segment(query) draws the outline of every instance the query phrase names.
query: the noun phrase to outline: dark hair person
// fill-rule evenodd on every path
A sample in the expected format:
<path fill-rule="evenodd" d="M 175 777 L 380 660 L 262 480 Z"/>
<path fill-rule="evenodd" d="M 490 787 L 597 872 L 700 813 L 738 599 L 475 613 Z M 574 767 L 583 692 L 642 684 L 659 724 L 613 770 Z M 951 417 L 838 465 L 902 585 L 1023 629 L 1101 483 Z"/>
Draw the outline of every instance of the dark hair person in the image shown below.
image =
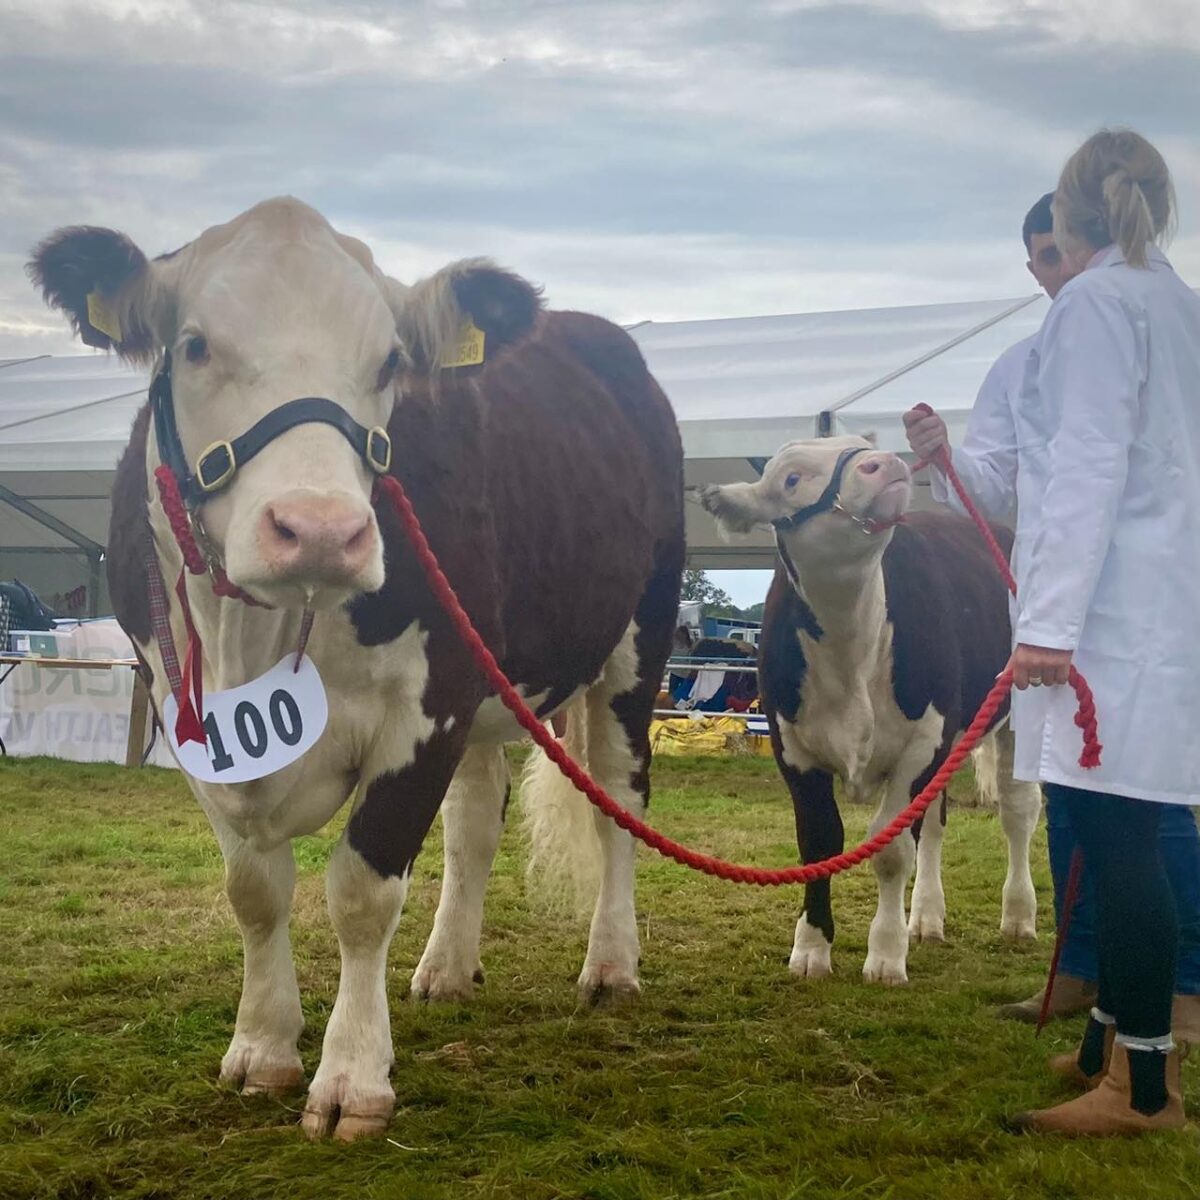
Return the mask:
<path fill-rule="evenodd" d="M 1014 484 L 1019 522 L 1013 561 L 1020 589 L 1013 658 L 1017 777 L 1042 781 L 1049 799 L 1066 811 L 1095 882 L 1099 991 L 1078 1052 L 1053 1067 L 1086 1090 L 1077 1099 L 1018 1117 L 1013 1125 L 1027 1131 L 1103 1136 L 1181 1127 L 1184 1119 L 1171 1017 L 1178 915 L 1157 845 L 1162 806 L 1200 801 L 1200 641 L 1195 632 L 1200 606 L 1200 298 L 1177 277 L 1158 245 L 1172 228 L 1174 200 L 1168 165 L 1148 140 L 1130 131 L 1102 131 L 1091 138 L 1067 161 L 1053 200 L 1054 236 L 1068 274 L 1026 359 L 1013 413 L 1018 425 Z M 1095 693 L 1104 752 L 1098 769 L 1081 769 L 1072 691 L 1063 686 L 1072 663 L 1086 675 Z M 909 439 L 921 454 L 938 431 L 908 414 Z"/>

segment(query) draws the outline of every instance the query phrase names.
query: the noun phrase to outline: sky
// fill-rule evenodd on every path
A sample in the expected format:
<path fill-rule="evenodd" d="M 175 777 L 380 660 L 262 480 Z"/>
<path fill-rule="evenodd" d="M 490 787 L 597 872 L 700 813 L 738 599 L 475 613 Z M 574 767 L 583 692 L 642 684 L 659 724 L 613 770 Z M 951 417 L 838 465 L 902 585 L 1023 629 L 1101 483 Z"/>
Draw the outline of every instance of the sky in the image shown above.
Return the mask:
<path fill-rule="evenodd" d="M 1019 232 L 1024 211 L 1053 184 L 1068 153 L 1101 124 L 1131 124 L 1158 143 L 1176 175 L 1181 221 L 1171 257 L 1185 278 L 1200 284 L 1200 28 L 1193 0 L 614 0 L 291 0 L 0 0 L 0 358 L 74 351 L 64 320 L 44 308 L 22 272 L 30 247 L 58 225 L 88 223 L 121 228 L 150 254 L 171 249 L 266 197 L 289 192 L 320 208 L 338 228 L 366 239 L 387 272 L 410 281 L 462 255 L 489 254 L 543 285 L 551 306 L 585 308 L 625 323 L 991 298 L 1029 292 Z M 719 573 L 739 604 L 762 598 L 761 573 Z"/>

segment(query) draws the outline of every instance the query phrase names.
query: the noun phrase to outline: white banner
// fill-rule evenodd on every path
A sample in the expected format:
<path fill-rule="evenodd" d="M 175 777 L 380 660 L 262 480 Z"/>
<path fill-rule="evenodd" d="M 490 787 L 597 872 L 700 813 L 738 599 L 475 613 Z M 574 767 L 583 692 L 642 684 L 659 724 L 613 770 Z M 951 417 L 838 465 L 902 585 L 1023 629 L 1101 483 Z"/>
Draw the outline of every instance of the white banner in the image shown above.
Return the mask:
<path fill-rule="evenodd" d="M 133 669 L 125 666 L 103 669 L 44 667 L 31 663 L 18 665 L 0 687 L 0 735 L 10 756 L 46 755 L 78 762 L 125 762 L 134 679 Z M 133 658 L 132 644 L 113 618 L 86 623 L 57 636 L 59 658 L 108 660 Z M 165 768 L 177 765 L 160 737 L 148 762 Z M 148 715 L 147 732 L 153 719 Z M 3 665 L 0 675 L 9 669 Z"/>

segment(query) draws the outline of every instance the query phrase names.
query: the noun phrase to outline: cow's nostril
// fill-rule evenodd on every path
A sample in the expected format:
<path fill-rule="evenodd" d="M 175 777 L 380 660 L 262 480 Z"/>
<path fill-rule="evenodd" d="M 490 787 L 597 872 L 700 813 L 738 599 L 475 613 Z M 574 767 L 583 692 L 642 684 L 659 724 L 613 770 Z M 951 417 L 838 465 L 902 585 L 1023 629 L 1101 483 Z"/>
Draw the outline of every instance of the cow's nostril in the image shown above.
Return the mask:
<path fill-rule="evenodd" d="M 352 555 L 364 549 L 370 540 L 371 532 L 371 526 L 368 518 L 346 544 L 345 549 L 347 553 Z"/>
<path fill-rule="evenodd" d="M 279 539 L 284 542 L 292 543 L 298 541 L 298 534 L 284 522 L 277 517 L 273 517 L 273 524 L 275 532 Z"/>
<path fill-rule="evenodd" d="M 858 469 L 863 475 L 871 475 L 878 472 L 880 465 L 877 461 L 871 460 L 860 465 Z"/>

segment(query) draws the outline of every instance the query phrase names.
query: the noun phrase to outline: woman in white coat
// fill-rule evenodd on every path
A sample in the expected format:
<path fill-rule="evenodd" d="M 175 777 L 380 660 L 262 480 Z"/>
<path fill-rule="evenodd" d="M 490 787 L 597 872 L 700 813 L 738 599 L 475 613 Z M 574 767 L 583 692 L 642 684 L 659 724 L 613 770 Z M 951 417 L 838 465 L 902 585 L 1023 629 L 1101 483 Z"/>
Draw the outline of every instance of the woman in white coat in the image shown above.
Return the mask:
<path fill-rule="evenodd" d="M 1173 192 L 1167 166 L 1156 149 L 1136 133 L 1104 131 L 1090 139 L 1066 164 L 1055 197 L 1055 239 L 1081 270 L 1059 293 L 1030 352 L 1021 389 L 1016 489 L 1018 528 L 1013 559 L 1019 590 L 1013 659 L 1018 778 L 1041 781 L 1068 812 L 1096 884 L 1100 991 L 1079 1051 L 1055 1068 L 1089 1090 L 1075 1100 L 1018 1118 L 1019 1129 L 1086 1135 L 1128 1134 L 1183 1125 L 1178 1056 L 1170 1035 L 1177 932 L 1176 909 L 1156 844 L 1162 803 L 1200 804 L 1200 328 L 1200 299 L 1178 278 L 1157 245 L 1173 223 Z M 1074 695 L 1064 684 L 1073 662 L 1095 691 L 1103 753 L 1099 768 L 1081 769 Z M 914 413 L 905 417 L 911 446 L 924 457 L 947 444 L 941 421 Z"/>

